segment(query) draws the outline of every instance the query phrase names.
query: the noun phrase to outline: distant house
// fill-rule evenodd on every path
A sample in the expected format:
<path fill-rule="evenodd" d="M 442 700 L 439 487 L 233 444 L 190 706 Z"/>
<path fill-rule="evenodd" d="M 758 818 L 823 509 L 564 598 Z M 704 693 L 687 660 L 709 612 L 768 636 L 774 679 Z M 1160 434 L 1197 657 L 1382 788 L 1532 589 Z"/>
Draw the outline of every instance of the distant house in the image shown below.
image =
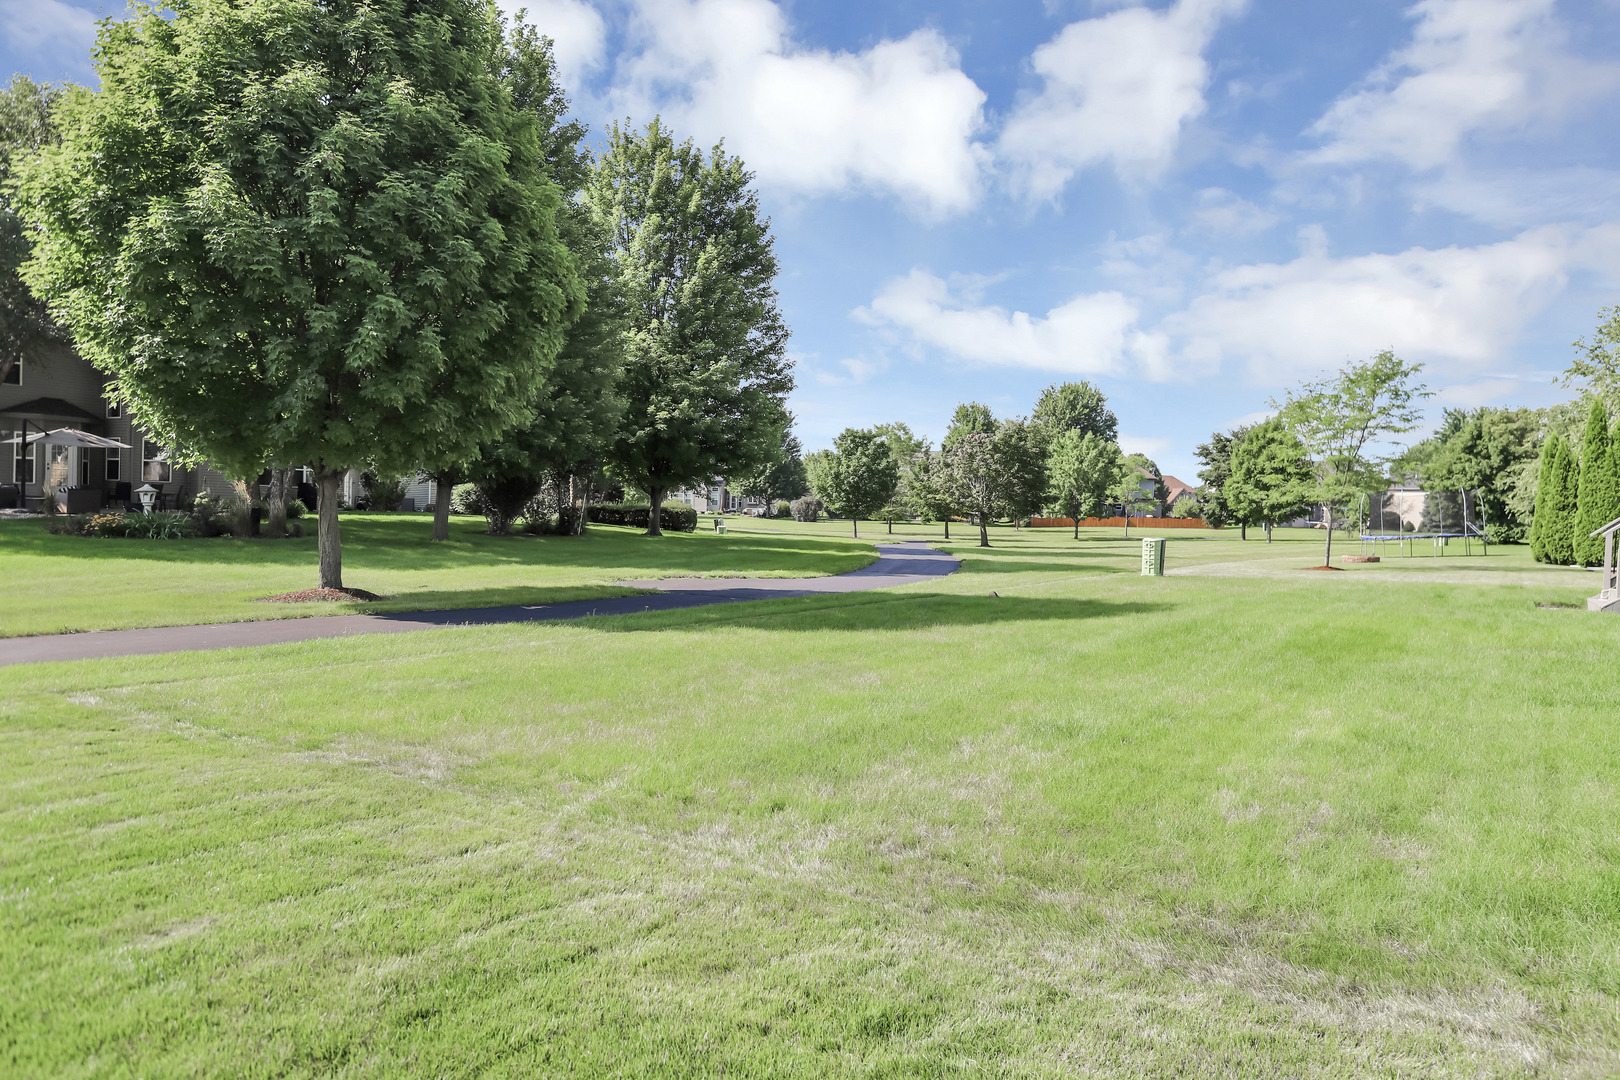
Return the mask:
<path fill-rule="evenodd" d="M 1197 496 L 1196 489 L 1175 477 L 1171 475 L 1166 474 L 1161 477 L 1167 489 L 1167 495 L 1165 503 L 1165 514 L 1173 516 L 1172 510 L 1179 502 L 1190 499 L 1196 502 Z"/>
<path fill-rule="evenodd" d="M 709 485 L 676 491 L 668 497 L 673 501 L 678 501 L 693 507 L 699 513 L 735 513 L 758 512 L 766 505 L 766 501 L 757 498 L 741 496 L 732 491 L 723 479 Z"/>
<path fill-rule="evenodd" d="M 198 495 L 227 496 L 234 491 L 233 479 L 207 465 L 187 468 L 172 461 L 169 447 L 148 437 L 124 412 L 119 402 L 107 394 L 107 378 L 69 346 L 53 346 L 17 363 L 0 388 L 0 505 L 41 507 L 46 485 L 92 493 L 74 500 L 77 505 L 124 507 L 135 501 L 134 490 L 148 484 L 157 489 L 160 508 L 172 508 Z M 58 428 L 71 428 L 125 443 L 127 450 L 25 444 L 20 437 Z M 343 497 L 350 505 L 359 494 L 359 474 L 353 471 L 344 478 Z"/>

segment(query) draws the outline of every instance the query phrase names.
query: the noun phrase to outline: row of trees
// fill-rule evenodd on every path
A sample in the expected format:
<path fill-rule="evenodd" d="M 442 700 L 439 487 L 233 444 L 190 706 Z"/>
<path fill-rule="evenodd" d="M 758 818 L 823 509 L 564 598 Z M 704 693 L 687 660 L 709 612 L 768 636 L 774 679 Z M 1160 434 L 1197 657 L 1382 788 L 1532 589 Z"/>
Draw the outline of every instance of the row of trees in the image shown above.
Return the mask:
<path fill-rule="evenodd" d="M 427 0 L 409 5 L 337 0 L 314 7 L 199 0 L 168 13 L 145 7 L 100 29 L 95 54 L 100 90 L 12 83 L 8 99 L 38 108 L 4 110 L 11 180 L 0 225 L 0 272 L 17 263 L 36 314 L 40 298 L 80 352 L 111 378 L 110 391 L 144 430 L 177 448 L 174 456 L 246 477 L 308 464 L 320 489 L 320 584 L 342 587 L 337 488 L 347 469 L 431 473 L 441 484 L 433 536 L 448 536 L 449 488 L 469 480 L 504 507 L 523 506 L 549 478 L 608 472 L 658 505 L 669 490 L 720 475 L 746 475 L 780 457 L 793 378 L 776 297 L 773 242 L 742 162 L 717 148 L 705 154 L 655 121 L 640 131 L 615 125 L 594 158 L 556 80 L 550 40 L 475 0 Z M 29 330 L 17 298 L 5 293 L 6 329 Z"/>
<path fill-rule="evenodd" d="M 1202 515 L 1213 526 L 1267 526 L 1296 517 L 1314 505 L 1324 508 L 1331 552 L 1331 523 L 1355 506 L 1361 494 L 1382 491 L 1392 484 L 1414 484 L 1429 492 L 1465 490 L 1478 495 L 1481 516 L 1493 543 L 1529 542 L 1538 561 L 1593 566 L 1602 560 L 1602 540 L 1589 534 L 1620 515 L 1620 440 L 1614 428 L 1620 415 L 1620 307 L 1604 309 L 1592 340 L 1577 341 L 1577 357 L 1560 381 L 1581 391 L 1576 400 L 1545 409 L 1445 409 L 1437 431 L 1404 451 L 1387 441 L 1412 429 L 1421 416 L 1415 404 L 1428 393 L 1413 380 L 1420 369 L 1385 352 L 1271 402 L 1277 415 L 1262 423 L 1217 433 L 1196 451 L 1203 465 L 1199 498 Z M 1390 452 L 1377 456 L 1367 449 L 1376 445 Z"/>
<path fill-rule="evenodd" d="M 1050 385 L 1040 396 L 1030 417 L 998 418 L 981 402 L 959 405 L 938 450 L 900 423 L 842 431 L 830 449 L 811 454 L 806 460 L 808 485 L 836 513 L 850 518 L 855 533 L 862 518 L 942 520 L 963 516 L 977 522 L 981 546 L 989 546 L 988 523 L 998 519 L 1020 520 L 1046 510 L 1078 520 L 1095 515 L 1111 502 L 1136 510 L 1164 500 L 1166 493 L 1157 465 L 1142 455 L 1122 455 L 1117 442 L 1117 420 L 1099 388 L 1085 381 Z"/>

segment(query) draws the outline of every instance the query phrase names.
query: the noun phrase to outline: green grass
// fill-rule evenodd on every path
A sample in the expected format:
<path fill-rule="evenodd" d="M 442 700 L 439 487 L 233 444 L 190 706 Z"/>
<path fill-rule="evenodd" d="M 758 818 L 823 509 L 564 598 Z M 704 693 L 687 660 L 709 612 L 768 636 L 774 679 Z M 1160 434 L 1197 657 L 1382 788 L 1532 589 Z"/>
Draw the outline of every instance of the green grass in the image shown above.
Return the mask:
<path fill-rule="evenodd" d="M 38 520 L 0 521 L 0 581 L 7 583 L 0 607 L 0 636 L 307 616 L 358 611 L 393 611 L 541 603 L 636 593 L 613 586 L 612 581 L 689 575 L 810 576 L 846 572 L 875 559 L 870 544 L 842 539 L 783 535 L 721 536 L 702 532 L 649 539 L 630 529 L 594 526 L 582 537 L 487 536 L 482 519 L 452 517 L 450 542 L 430 543 L 430 520 L 424 515 L 346 514 L 341 521 L 345 584 L 388 596 L 380 603 L 261 604 L 255 599 L 319 584 L 314 536 L 276 541 L 217 538 L 165 542 L 49 535 Z"/>
<path fill-rule="evenodd" d="M 0 726 L 0 1072 L 23 1076 L 1400 1076 L 1605 1076 L 1620 1070 L 1620 734 L 1615 721 L 1620 620 L 1556 606 L 1581 603 L 1596 576 L 1534 567 L 1519 553 L 1311 574 L 1316 536 L 1258 543 L 1178 536 L 1164 580 L 1136 576 L 1136 542 L 1002 531 L 952 578 L 879 594 L 807 598 L 569 624 L 462 628 L 231 651 L 5 668 Z"/>

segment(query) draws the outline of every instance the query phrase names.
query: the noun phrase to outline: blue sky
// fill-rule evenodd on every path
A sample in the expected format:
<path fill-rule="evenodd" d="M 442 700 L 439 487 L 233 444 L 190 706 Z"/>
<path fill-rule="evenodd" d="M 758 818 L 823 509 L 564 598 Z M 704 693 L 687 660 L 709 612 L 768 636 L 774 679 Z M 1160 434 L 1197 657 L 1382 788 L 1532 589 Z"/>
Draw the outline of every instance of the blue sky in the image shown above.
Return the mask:
<path fill-rule="evenodd" d="M 705 144 L 722 139 L 753 168 L 776 231 L 799 386 L 792 403 L 807 450 L 826 444 L 841 428 L 898 419 L 937 439 L 957 402 L 981 399 L 1002 415 L 1025 413 L 1048 382 L 1085 377 L 1104 387 L 1121 419 L 1122 441 L 1188 481 L 1196 471 L 1192 449 L 1211 432 L 1260 415 L 1280 390 L 1386 348 L 1425 364 L 1434 418 L 1442 405 L 1544 405 L 1568 394 L 1551 384 L 1603 307 L 1620 300 L 1620 0 L 1437 0 L 1319 4 L 1280 0 L 1178 0 L 1174 3 L 692 0 L 535 0 L 529 17 L 554 37 L 578 113 L 596 129 L 612 117 L 663 118 Z M 86 79 L 94 18 L 123 9 L 61 0 L 0 0 L 0 64 L 41 79 Z"/>

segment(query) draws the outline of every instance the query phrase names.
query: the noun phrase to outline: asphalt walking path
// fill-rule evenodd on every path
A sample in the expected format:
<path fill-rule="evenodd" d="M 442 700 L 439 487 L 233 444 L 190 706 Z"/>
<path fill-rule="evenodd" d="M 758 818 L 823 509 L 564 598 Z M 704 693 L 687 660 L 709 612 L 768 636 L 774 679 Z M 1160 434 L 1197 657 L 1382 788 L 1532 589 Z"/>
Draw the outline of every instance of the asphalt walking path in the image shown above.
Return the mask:
<path fill-rule="evenodd" d="M 568 620 L 597 616 L 629 615 L 775 598 L 858 592 L 926 581 L 948 575 L 960 567 L 957 558 L 915 542 L 878 545 L 879 559 L 866 567 L 841 575 L 811 578 L 740 579 L 734 578 L 673 578 L 615 583 L 622 586 L 660 590 L 655 594 L 545 604 L 312 617 L 7 638 L 0 638 L 0 666 L 22 663 L 92 659 L 277 644 L 365 634 L 406 632 L 451 627 Z"/>

